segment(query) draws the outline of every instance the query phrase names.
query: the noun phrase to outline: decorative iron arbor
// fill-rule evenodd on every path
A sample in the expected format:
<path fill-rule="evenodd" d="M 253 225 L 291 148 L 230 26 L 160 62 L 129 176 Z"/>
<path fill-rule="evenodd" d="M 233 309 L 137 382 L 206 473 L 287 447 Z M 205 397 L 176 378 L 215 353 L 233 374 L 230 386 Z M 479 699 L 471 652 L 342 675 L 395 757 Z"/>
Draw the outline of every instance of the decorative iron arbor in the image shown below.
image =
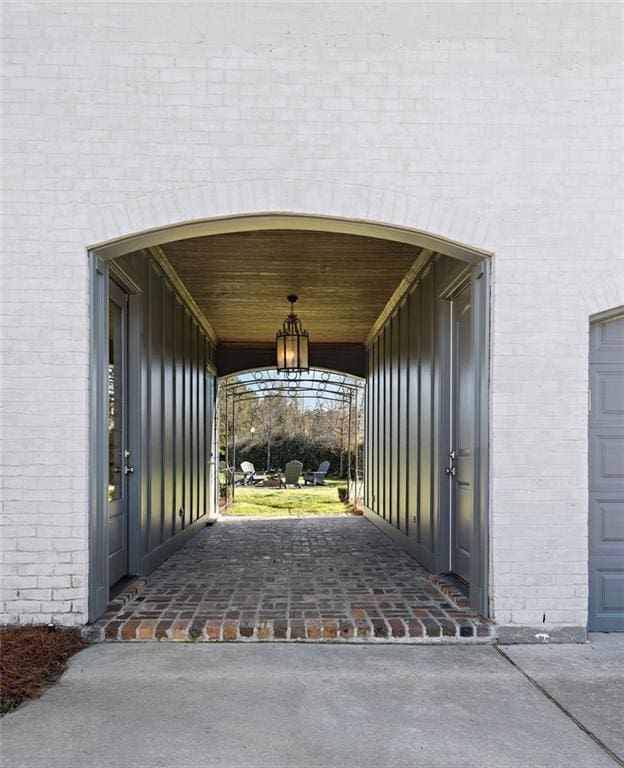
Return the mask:
<path fill-rule="evenodd" d="M 243 402 L 257 402 L 262 399 L 285 398 L 305 398 L 334 403 L 343 408 L 347 418 L 347 435 L 346 448 L 348 497 L 355 502 L 363 497 L 362 478 L 359 445 L 359 433 L 361 422 L 362 398 L 364 390 L 364 381 L 354 377 L 317 369 L 295 372 L 279 372 L 273 369 L 255 371 L 242 377 L 233 376 L 222 379 L 219 383 L 219 396 L 224 398 L 226 503 L 230 503 L 234 498 L 236 483 L 236 428 L 237 406 Z"/>

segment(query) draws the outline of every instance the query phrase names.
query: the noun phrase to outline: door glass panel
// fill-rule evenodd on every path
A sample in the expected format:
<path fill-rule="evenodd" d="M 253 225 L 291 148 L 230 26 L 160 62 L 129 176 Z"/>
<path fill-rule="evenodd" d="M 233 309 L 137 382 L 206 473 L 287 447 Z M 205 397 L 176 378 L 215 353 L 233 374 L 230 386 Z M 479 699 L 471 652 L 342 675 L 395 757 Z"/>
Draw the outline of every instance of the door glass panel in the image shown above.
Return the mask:
<path fill-rule="evenodd" d="M 113 501 L 121 498 L 122 438 L 122 366 L 122 310 L 115 302 L 109 301 L 108 376 L 108 401 L 109 465 L 108 500 Z"/>

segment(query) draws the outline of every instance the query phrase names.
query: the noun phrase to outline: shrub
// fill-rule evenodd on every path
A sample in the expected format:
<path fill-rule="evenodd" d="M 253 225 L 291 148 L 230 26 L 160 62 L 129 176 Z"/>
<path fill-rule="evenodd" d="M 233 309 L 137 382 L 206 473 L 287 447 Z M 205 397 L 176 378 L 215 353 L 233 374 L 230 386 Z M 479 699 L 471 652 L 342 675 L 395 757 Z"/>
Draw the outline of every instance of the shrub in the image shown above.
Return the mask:
<path fill-rule="evenodd" d="M 318 442 L 311 441 L 303 437 L 278 439 L 271 445 L 271 468 L 279 468 L 283 470 L 288 462 L 292 460 L 298 460 L 302 462 L 305 470 L 314 471 L 322 461 L 326 460 L 330 461 L 329 475 L 339 475 L 340 463 L 340 451 Z M 264 471 L 266 467 L 266 444 L 257 444 L 253 445 L 238 445 L 236 451 L 236 463 L 238 468 L 241 461 L 249 461 L 254 464 L 257 471 Z M 343 473 L 346 473 L 347 465 L 347 458 L 346 453 L 343 458 Z"/>

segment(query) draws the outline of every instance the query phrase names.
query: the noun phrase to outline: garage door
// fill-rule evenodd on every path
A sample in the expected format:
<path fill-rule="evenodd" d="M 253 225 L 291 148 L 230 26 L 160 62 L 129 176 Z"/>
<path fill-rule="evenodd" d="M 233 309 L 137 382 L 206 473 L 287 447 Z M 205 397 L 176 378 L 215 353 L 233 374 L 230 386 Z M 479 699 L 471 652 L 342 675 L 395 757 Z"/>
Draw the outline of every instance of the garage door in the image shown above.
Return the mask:
<path fill-rule="evenodd" d="M 624 315 L 592 325 L 590 333 L 589 490 L 589 629 L 597 631 L 616 630 L 624 631 Z"/>

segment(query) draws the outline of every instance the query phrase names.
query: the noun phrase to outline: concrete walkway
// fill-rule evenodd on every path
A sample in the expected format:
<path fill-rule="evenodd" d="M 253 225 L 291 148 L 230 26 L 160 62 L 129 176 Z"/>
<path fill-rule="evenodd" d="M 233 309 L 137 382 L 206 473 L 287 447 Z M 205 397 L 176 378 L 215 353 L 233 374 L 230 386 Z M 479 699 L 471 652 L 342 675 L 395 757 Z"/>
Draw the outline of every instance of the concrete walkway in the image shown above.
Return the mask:
<path fill-rule="evenodd" d="M 619 763 L 491 646 L 449 646 L 257 644 L 146 644 L 97 644 L 75 657 L 67 674 L 38 701 L 28 704 L 3 719 L 2 766 L 17 768 L 107 768 L 111 766 L 163 768 L 309 768 L 330 765 L 367 767 L 396 766 L 403 768 L 570 768 L 611 768 Z M 589 647 L 561 646 L 505 649 L 522 665 L 522 655 L 530 657 L 526 665 L 550 684 L 554 695 L 564 691 L 567 705 L 582 719 L 591 708 L 583 704 L 597 662 L 602 682 L 622 675 L 621 654 L 624 636 L 606 652 L 600 642 L 593 657 Z M 599 705 L 605 721 L 622 712 L 621 687 L 609 684 L 604 688 Z M 602 716 L 588 724 L 600 737 Z M 578 685 L 579 656 L 588 653 Z M 618 747 L 617 736 L 610 741 L 612 750 Z"/>
<path fill-rule="evenodd" d="M 502 648 L 505 654 L 573 716 L 615 753 L 624 757 L 624 635 L 616 633 L 606 634 L 591 634 L 589 643 L 581 645 L 550 646 L 519 645 Z"/>

